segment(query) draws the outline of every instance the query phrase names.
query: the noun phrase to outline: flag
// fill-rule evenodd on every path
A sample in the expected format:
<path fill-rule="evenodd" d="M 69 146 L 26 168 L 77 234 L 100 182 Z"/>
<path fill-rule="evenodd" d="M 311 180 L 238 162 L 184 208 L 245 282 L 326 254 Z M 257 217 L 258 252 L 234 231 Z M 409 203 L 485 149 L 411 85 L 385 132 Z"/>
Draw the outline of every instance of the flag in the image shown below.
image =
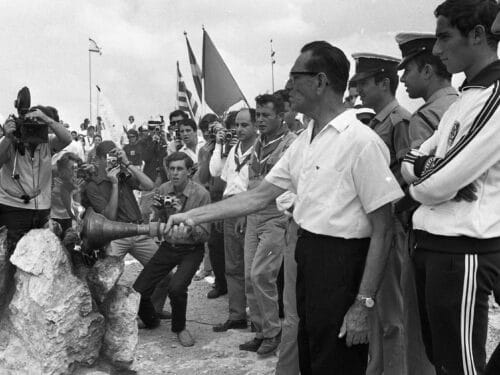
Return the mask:
<path fill-rule="evenodd" d="M 99 92 L 101 92 L 101 90 L 99 86 L 97 84 L 96 87 Z"/>
<path fill-rule="evenodd" d="M 210 108 L 219 116 L 223 114 L 229 107 L 241 100 L 244 100 L 248 104 L 243 94 L 228 68 L 224 61 L 215 47 L 207 32 L 203 29 L 203 76 L 205 84 L 205 101 Z"/>
<path fill-rule="evenodd" d="M 89 38 L 89 52 L 95 52 L 100 54 L 101 56 L 102 54 L 102 53 L 101 49 L 93 39 Z"/>
<path fill-rule="evenodd" d="M 177 60 L 177 107 L 182 110 L 190 114 L 191 118 L 197 122 L 199 118 L 198 109 L 198 105 L 196 101 L 192 96 L 192 93 L 187 88 L 181 74 L 179 66 L 179 62 Z"/>
<path fill-rule="evenodd" d="M 189 59 L 190 62 L 193 79 L 194 84 L 199 98 L 202 102 L 202 73 L 200 68 L 197 63 L 195 56 L 191 48 L 186 32 L 184 32 L 187 44 Z"/>
<path fill-rule="evenodd" d="M 271 38 L 270 42 L 271 48 L 271 63 L 274 64 L 276 63 L 276 61 L 274 57 L 275 55 L 275 50 L 274 52 L 272 44 L 273 40 Z"/>

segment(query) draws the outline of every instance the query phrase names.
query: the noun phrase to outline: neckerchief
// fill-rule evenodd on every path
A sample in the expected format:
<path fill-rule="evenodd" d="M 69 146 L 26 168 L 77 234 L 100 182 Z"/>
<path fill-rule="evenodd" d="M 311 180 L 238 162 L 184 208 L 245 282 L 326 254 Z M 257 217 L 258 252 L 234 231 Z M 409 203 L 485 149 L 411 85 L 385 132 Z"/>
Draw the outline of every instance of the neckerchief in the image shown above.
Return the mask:
<path fill-rule="evenodd" d="M 237 154 L 238 148 L 240 151 L 240 153 L 242 153 L 241 148 L 241 143 L 239 140 L 238 142 L 235 149 L 234 155 L 234 159 L 236 166 L 235 172 L 239 173 L 243 167 L 247 164 L 250 159 L 252 155 L 251 151 L 244 159 L 241 163 L 238 155 Z"/>
<path fill-rule="evenodd" d="M 251 165 L 252 169 L 257 177 L 265 173 L 265 167 L 267 161 L 271 155 L 277 148 L 287 132 L 285 128 L 283 132 L 278 138 L 266 143 L 262 140 L 262 136 L 258 138 L 254 146 L 254 153 L 253 151 L 254 160 Z"/>

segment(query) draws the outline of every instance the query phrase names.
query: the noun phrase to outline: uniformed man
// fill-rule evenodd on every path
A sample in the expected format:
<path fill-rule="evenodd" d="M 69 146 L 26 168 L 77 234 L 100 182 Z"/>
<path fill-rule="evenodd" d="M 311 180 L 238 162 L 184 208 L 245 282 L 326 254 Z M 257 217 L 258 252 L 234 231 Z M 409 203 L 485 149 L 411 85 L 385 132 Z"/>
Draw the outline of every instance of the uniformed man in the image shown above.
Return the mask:
<path fill-rule="evenodd" d="M 411 148 L 417 148 L 434 133 L 443 114 L 458 97 L 458 93 L 451 85 L 451 75 L 440 59 L 431 53 L 436 39 L 435 35 L 430 33 L 399 33 L 395 38 L 402 53 L 402 60 L 397 69 L 404 70 L 401 81 L 405 86 L 410 98 L 422 98 L 426 102 L 410 117 L 409 130 Z M 426 355 L 422 340 L 416 294 L 413 268 L 410 262 L 406 262 L 403 268 L 402 281 L 404 304 L 404 312 L 406 339 L 406 356 L 408 363 L 408 374 L 422 375 L 427 374 L 434 374 L 434 370 Z"/>
<path fill-rule="evenodd" d="M 364 106 L 375 110 L 375 116 L 368 124 L 382 139 L 389 149 L 391 158 L 390 167 L 402 188 L 405 184 L 400 171 L 401 161 L 410 148 L 410 142 L 408 129 L 410 113 L 397 102 L 395 95 L 399 80 L 397 69 L 401 59 L 388 56 L 366 53 L 359 53 L 352 55 L 356 62 L 356 73 L 351 80 L 357 84 L 359 94 Z M 393 219 L 394 236 L 385 274 L 380 288 L 377 295 L 377 314 L 373 314 L 373 325 L 370 338 L 370 360 L 367 371 L 368 375 L 392 374 L 399 375 L 406 373 L 406 362 L 404 354 L 405 350 L 403 298 L 401 281 L 403 264 L 408 263 L 408 256 L 405 250 L 407 241 L 405 231 L 399 220 Z"/>
<path fill-rule="evenodd" d="M 399 33 L 395 38 L 401 50 L 403 58 L 397 69 L 404 70 L 401 81 L 406 87 L 409 97 L 414 99 L 421 98 L 425 100 L 425 104 L 420 107 L 410 118 L 409 133 L 412 148 L 417 148 L 434 133 L 443 114 L 458 97 L 458 93 L 451 85 L 451 75 L 440 59 L 431 53 L 436 39 L 433 33 Z"/>

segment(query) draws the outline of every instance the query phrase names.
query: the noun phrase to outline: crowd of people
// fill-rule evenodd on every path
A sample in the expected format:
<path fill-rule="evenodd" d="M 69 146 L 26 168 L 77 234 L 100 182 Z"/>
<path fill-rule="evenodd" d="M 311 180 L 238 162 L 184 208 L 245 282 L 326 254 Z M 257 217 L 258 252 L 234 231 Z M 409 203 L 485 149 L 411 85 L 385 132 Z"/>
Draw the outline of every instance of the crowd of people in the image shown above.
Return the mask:
<path fill-rule="evenodd" d="M 168 318 L 183 347 L 196 344 L 185 323 L 190 281 L 213 271 L 215 281 L 207 299 L 228 295 L 227 319 L 212 328 L 214 332 L 249 328 L 256 336 L 238 347 L 264 357 L 279 352 L 276 375 L 341 374 L 397 375 L 406 374 L 500 374 L 500 345 L 486 362 L 488 303 L 492 293 L 500 301 L 500 129 L 500 62 L 497 55 L 500 25 L 499 5 L 493 0 L 446 0 L 435 9 L 436 33 L 401 33 L 396 36 L 401 58 L 363 52 L 353 54 L 355 74 L 350 78 L 350 63 L 342 50 L 320 40 L 302 46 L 284 89 L 255 97 L 255 107 L 230 112 L 222 118 L 209 113 L 197 123 L 181 110 L 170 112 L 168 127 L 162 119 L 137 126 L 132 115 L 123 127 L 126 137 L 117 144 L 101 137 L 105 125 L 100 118 L 95 127 L 85 120 L 78 133 L 69 131 L 59 120 L 56 108 L 39 106 L 29 111 L 25 123 L 9 117 L 0 134 L 0 226 L 6 226 L 9 255 L 25 232 L 56 222 L 63 235 L 75 226 L 74 200 L 113 221 L 125 223 L 165 222 L 167 231 L 162 239 L 142 235 L 113 240 L 101 250 L 101 256 L 123 259 L 127 253 L 145 266 L 132 287 L 141 294 L 138 316 L 142 327 L 153 330 Z M 411 98 L 426 102 L 413 114 L 399 104 L 395 96 L 400 81 Z M 48 128 L 44 141 L 32 143 L 25 136 L 32 121 Z M 451 84 L 452 74 L 463 72 L 466 79 L 457 91 Z M 168 297 L 172 311 L 164 309 Z"/>

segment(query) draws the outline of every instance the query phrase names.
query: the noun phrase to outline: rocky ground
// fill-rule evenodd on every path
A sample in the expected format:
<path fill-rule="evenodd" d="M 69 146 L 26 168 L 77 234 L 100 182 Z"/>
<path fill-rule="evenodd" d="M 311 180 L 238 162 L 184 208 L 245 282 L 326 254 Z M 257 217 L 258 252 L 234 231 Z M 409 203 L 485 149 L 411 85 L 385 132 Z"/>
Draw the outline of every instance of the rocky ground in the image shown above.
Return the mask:
<path fill-rule="evenodd" d="M 206 295 L 211 288 L 210 279 L 191 283 L 189 292 L 188 311 L 188 327 L 197 342 L 193 348 L 184 348 L 179 344 L 175 335 L 170 330 L 169 321 L 164 321 L 160 327 L 154 330 L 140 330 L 136 359 L 133 368 L 140 375 L 172 374 L 181 375 L 262 375 L 273 374 L 277 358 L 275 356 L 264 359 L 258 358 L 256 354 L 237 350 L 239 344 L 254 336 L 248 331 L 231 330 L 225 333 L 216 333 L 212 332 L 212 326 L 225 320 L 227 316 L 227 296 L 221 297 L 215 300 L 207 300 Z M 500 309 L 492 308 L 490 312 L 490 329 L 488 341 L 488 355 L 493 351 L 500 339 Z M 95 368 L 77 370 L 77 375 L 114 374 L 108 363 L 99 363 Z M 141 265 L 128 259 L 125 273 L 120 282 L 126 284 L 131 282 L 139 271 Z"/>
<path fill-rule="evenodd" d="M 225 333 L 216 333 L 212 332 L 212 326 L 227 320 L 227 295 L 211 301 L 205 297 L 211 287 L 211 278 L 200 281 L 193 281 L 189 290 L 187 320 L 187 326 L 196 341 L 195 347 L 185 348 L 180 345 L 175 334 L 170 331 L 170 321 L 162 321 L 162 325 L 158 328 L 153 330 L 140 330 L 136 359 L 133 368 L 140 375 L 172 374 L 181 375 L 241 375 L 245 374 L 254 375 L 273 374 L 277 358 L 274 356 L 260 360 L 255 353 L 238 351 L 238 345 L 252 338 L 253 334 L 248 330 L 231 330 Z M 134 280 L 141 267 L 137 262 L 127 259 L 125 272 L 119 283 L 128 284 Z M 108 363 L 99 363 L 94 369 L 82 369 L 76 372 L 77 375 L 88 375 L 113 374 Z"/>

